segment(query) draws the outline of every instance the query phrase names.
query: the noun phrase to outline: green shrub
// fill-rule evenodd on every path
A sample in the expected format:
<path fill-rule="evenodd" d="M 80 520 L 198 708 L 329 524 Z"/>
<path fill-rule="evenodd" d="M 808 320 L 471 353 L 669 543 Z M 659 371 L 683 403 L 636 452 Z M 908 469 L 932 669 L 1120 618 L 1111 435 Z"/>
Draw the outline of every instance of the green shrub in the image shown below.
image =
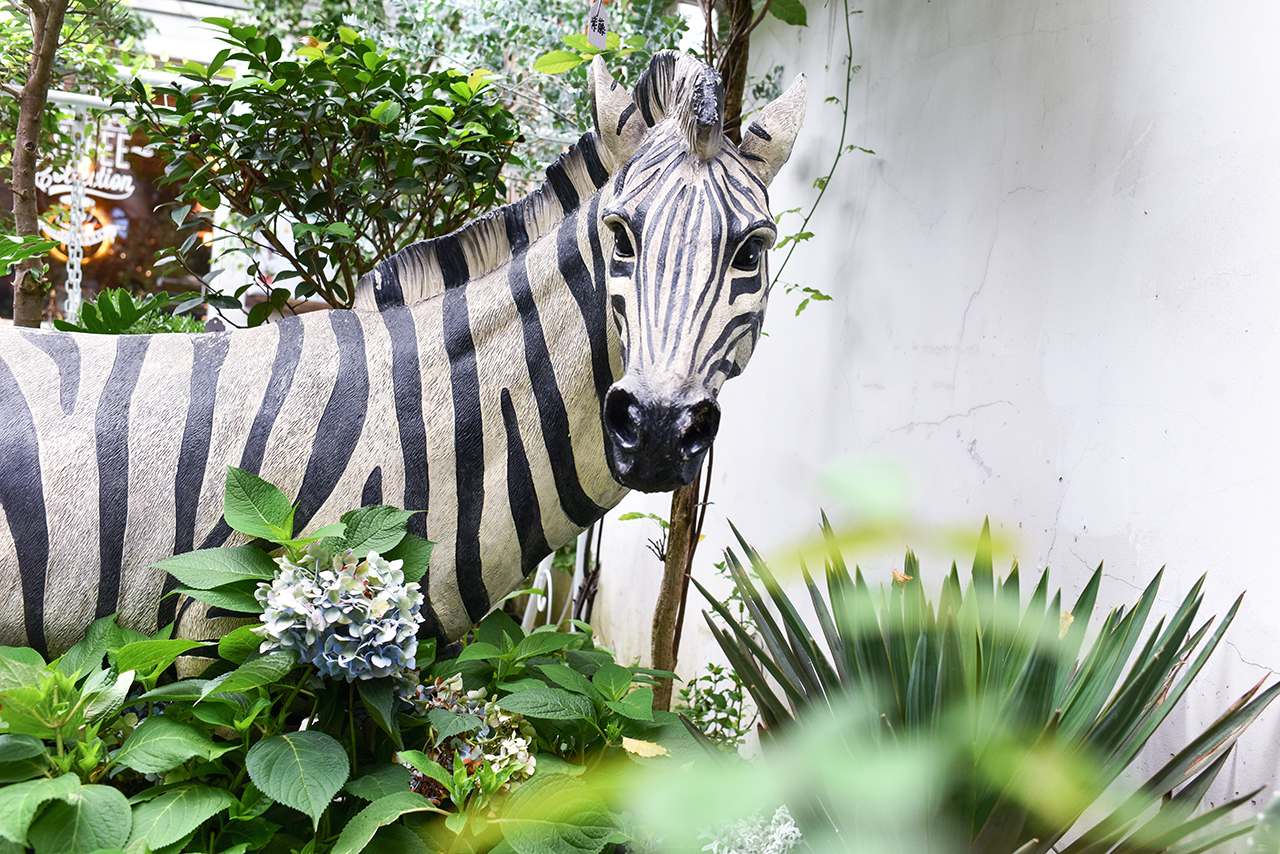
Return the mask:
<path fill-rule="evenodd" d="M 299 600 L 335 593 L 354 597 L 328 614 L 313 609 L 301 622 L 325 636 L 332 627 L 407 620 L 431 552 L 430 544 L 405 532 L 409 513 L 388 507 L 363 507 L 310 537 L 293 537 L 291 505 L 278 489 L 247 472 L 229 469 L 224 514 L 228 524 L 282 552 L 275 560 L 253 544 L 174 556 L 163 564 L 183 583 L 179 591 L 230 612 L 262 618 L 211 643 L 172 639 L 167 628 L 151 639 L 100 618 L 66 654 L 48 665 L 30 649 L 0 647 L 0 851 L 69 852 L 358 852 L 367 849 L 546 852 L 597 854 L 610 839 L 626 840 L 601 793 L 611 758 L 697 750 L 677 718 L 651 709 L 653 672 L 621 666 L 586 633 L 543 630 L 527 635 L 500 611 L 485 619 L 457 660 L 435 661 L 434 642 L 395 641 L 404 657 L 386 672 L 377 639 L 348 659 L 341 648 L 288 632 Z M 165 682 L 175 660 L 195 654 L 213 657 L 201 676 Z"/>

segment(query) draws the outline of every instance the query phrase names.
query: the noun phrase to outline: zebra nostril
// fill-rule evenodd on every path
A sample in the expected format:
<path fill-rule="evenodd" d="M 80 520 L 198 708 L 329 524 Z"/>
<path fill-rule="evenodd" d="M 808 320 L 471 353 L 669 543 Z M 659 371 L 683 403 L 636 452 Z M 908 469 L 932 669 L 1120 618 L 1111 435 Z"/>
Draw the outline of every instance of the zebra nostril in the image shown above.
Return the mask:
<path fill-rule="evenodd" d="M 634 396 L 626 390 L 617 387 L 610 389 L 606 397 L 604 412 L 604 424 L 616 443 L 623 448 L 630 450 L 639 444 L 639 423 L 641 415 L 640 405 Z"/>
<path fill-rule="evenodd" d="M 719 405 L 712 399 L 708 398 L 691 405 L 687 411 L 687 426 L 680 440 L 680 451 L 685 459 L 693 459 L 707 450 L 717 434 L 720 417 Z"/>

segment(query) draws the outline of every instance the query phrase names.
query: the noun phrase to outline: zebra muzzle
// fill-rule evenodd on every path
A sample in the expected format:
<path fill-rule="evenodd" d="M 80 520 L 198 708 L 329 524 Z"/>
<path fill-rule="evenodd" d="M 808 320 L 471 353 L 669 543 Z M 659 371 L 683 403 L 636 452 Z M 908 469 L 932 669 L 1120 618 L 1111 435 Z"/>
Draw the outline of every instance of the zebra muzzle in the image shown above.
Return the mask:
<path fill-rule="evenodd" d="M 670 491 L 692 482 L 718 430 L 721 410 L 713 397 L 704 391 L 689 398 L 672 402 L 661 401 L 643 393 L 638 394 L 616 383 L 606 395 L 603 415 L 607 457 L 613 477 L 624 486 L 644 492 Z"/>

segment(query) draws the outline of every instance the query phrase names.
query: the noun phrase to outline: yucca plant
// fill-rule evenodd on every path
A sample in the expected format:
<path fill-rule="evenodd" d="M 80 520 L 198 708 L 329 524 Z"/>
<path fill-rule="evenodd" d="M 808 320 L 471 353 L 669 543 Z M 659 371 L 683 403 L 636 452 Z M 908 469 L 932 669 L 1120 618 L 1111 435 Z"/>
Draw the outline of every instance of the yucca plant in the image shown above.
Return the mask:
<path fill-rule="evenodd" d="M 1092 619 L 1103 568 L 1098 568 L 1069 612 L 1062 608 L 1060 590 L 1050 600 L 1047 568 L 1024 604 L 1016 562 L 1003 582 L 994 577 L 989 526 L 984 525 L 970 579 L 963 587 L 955 564 L 944 580 L 936 609 L 927 597 L 913 553 L 888 590 L 870 588 L 858 568 L 850 575 L 825 515 L 822 526 L 827 545 L 826 595 L 806 570 L 804 574 L 819 628 L 811 631 L 764 561 L 735 530 L 762 593 L 732 549 L 727 561 L 757 626 L 755 634 L 745 629 L 699 584 L 720 621 L 706 615 L 712 632 L 759 707 L 764 739 L 829 718 L 838 701 L 852 693 L 878 698 L 880 742 L 921 738 L 949 746 L 947 765 L 931 774 L 924 800 L 932 851 L 1033 854 L 1196 854 L 1251 831 L 1255 819 L 1226 824 L 1222 819 L 1257 793 L 1251 792 L 1196 815 L 1196 811 L 1240 735 L 1280 691 L 1280 682 L 1263 691 L 1261 682 L 1232 705 L 1222 716 L 1128 796 L 1103 798 L 1199 674 L 1238 611 L 1239 598 L 1221 620 L 1197 622 L 1203 576 L 1170 618 L 1160 618 L 1142 640 L 1163 573 L 1158 573 L 1132 609 L 1115 608 L 1098 623 Z M 812 809 L 846 845 L 857 836 L 851 821 L 819 803 Z"/>

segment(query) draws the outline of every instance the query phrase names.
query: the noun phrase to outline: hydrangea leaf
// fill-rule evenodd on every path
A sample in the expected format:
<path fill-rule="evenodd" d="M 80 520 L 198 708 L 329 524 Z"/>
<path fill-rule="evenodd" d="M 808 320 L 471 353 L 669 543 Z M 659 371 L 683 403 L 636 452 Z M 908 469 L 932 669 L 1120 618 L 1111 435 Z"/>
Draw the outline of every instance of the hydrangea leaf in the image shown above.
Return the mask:
<path fill-rule="evenodd" d="M 158 568 L 164 569 L 185 585 L 196 589 L 207 590 L 227 583 L 246 580 L 269 581 L 275 576 L 277 567 L 272 558 L 256 547 L 248 544 L 235 547 L 203 549 L 171 557 L 156 564 Z"/>
<path fill-rule="evenodd" d="M 409 787 L 412 778 L 410 770 L 403 765 L 396 763 L 390 763 L 380 766 L 358 778 L 348 781 L 344 787 L 347 791 L 364 800 L 372 802 L 391 794 L 406 791 Z"/>
<path fill-rule="evenodd" d="M 405 814 L 424 811 L 443 812 L 423 796 L 413 791 L 402 791 L 379 798 L 349 820 L 331 850 L 331 854 L 357 854 L 362 851 L 379 828 L 393 822 Z"/>
<path fill-rule="evenodd" d="M 406 534 L 397 546 L 381 555 L 389 560 L 402 560 L 402 571 L 406 583 L 417 583 L 421 581 L 428 568 L 434 545 L 431 541 L 413 534 Z"/>
<path fill-rule="evenodd" d="M 178 639 L 169 640 L 149 640 L 131 643 L 121 648 L 116 656 L 116 668 L 121 671 L 134 670 L 143 678 L 150 678 L 174 663 L 182 654 L 203 644 L 197 641 Z"/>
<path fill-rule="evenodd" d="M 291 670 L 298 663 L 299 657 L 297 651 L 285 649 L 271 651 L 259 657 L 246 662 L 233 671 L 209 682 L 203 690 L 202 699 L 214 693 L 240 692 L 263 685 L 268 685 L 277 681 Z"/>
<path fill-rule="evenodd" d="M 294 508 L 288 498 L 279 488 L 252 473 L 232 466 L 228 466 L 225 486 L 224 517 L 229 526 L 242 533 L 271 541 L 288 540 L 292 534 Z"/>
<path fill-rule="evenodd" d="M 132 732 L 115 757 L 115 762 L 143 773 L 161 774 L 169 771 L 195 756 L 210 758 L 223 750 L 196 727 L 162 716 L 153 716 L 144 721 L 137 729 Z"/>
<path fill-rule="evenodd" d="M 406 523 L 415 513 L 385 505 L 359 508 L 344 514 L 342 520 L 346 526 L 343 538 L 358 558 L 363 558 L 370 552 L 377 552 L 381 555 L 396 547 L 406 535 Z"/>
<path fill-rule="evenodd" d="M 356 682 L 357 688 L 367 711 L 380 728 L 390 736 L 398 749 L 404 746 L 397 714 L 398 700 L 396 696 L 395 687 L 390 676 L 376 679 L 361 679 Z"/>
<path fill-rule="evenodd" d="M 61 852 L 82 851 L 86 852 L 121 848 L 128 838 L 131 826 L 131 811 L 126 797 L 116 787 L 101 785 L 85 785 L 74 795 L 56 802 L 44 810 L 31 825 L 28 834 L 28 841 L 37 854 L 57 854 Z"/>
<path fill-rule="evenodd" d="M 47 750 L 41 740 L 31 736 L 21 735 L 0 734 L 0 762 L 10 762 L 48 754 Z"/>
<path fill-rule="evenodd" d="M 477 715 L 466 713 L 457 713 L 439 708 L 428 709 L 427 717 L 430 724 L 437 734 L 435 742 L 437 746 L 446 739 L 458 734 L 477 729 L 485 721 Z"/>
<path fill-rule="evenodd" d="M 350 774 L 349 759 L 341 744 L 332 737 L 318 731 L 301 731 L 266 738 L 254 745 L 246 755 L 246 767 L 252 780 L 264 794 L 311 817 L 314 829 L 318 828 L 319 818 Z"/>
<path fill-rule="evenodd" d="M 75 775 L 66 774 L 55 778 L 30 781 L 6 787 L 0 802 L 0 837 L 20 845 L 26 845 L 28 829 L 39 807 L 50 800 L 65 799 L 74 795 L 81 787 L 79 780 Z"/>
<path fill-rule="evenodd" d="M 136 806 L 133 815 L 133 825 L 129 841 L 130 847 L 143 841 L 153 851 L 177 841 L 196 829 L 204 822 L 237 801 L 234 795 L 226 790 L 203 785 L 190 785 L 167 791 L 156 798 Z"/>
<path fill-rule="evenodd" d="M 518 854 L 597 854 L 617 828 L 610 819 L 608 808 L 598 794 L 579 778 L 556 774 L 546 776 L 536 775 L 512 794 L 500 823 L 506 840 Z"/>
<path fill-rule="evenodd" d="M 592 677 L 592 682 L 599 691 L 609 700 L 621 700 L 630 686 L 632 679 L 632 674 L 629 669 L 615 663 L 610 662 L 600 667 Z"/>
<path fill-rule="evenodd" d="M 593 720 L 595 715 L 594 705 L 588 698 L 561 689 L 543 686 L 530 688 L 500 699 L 497 704 L 504 710 L 539 719 L 571 720 L 580 719 Z"/>

